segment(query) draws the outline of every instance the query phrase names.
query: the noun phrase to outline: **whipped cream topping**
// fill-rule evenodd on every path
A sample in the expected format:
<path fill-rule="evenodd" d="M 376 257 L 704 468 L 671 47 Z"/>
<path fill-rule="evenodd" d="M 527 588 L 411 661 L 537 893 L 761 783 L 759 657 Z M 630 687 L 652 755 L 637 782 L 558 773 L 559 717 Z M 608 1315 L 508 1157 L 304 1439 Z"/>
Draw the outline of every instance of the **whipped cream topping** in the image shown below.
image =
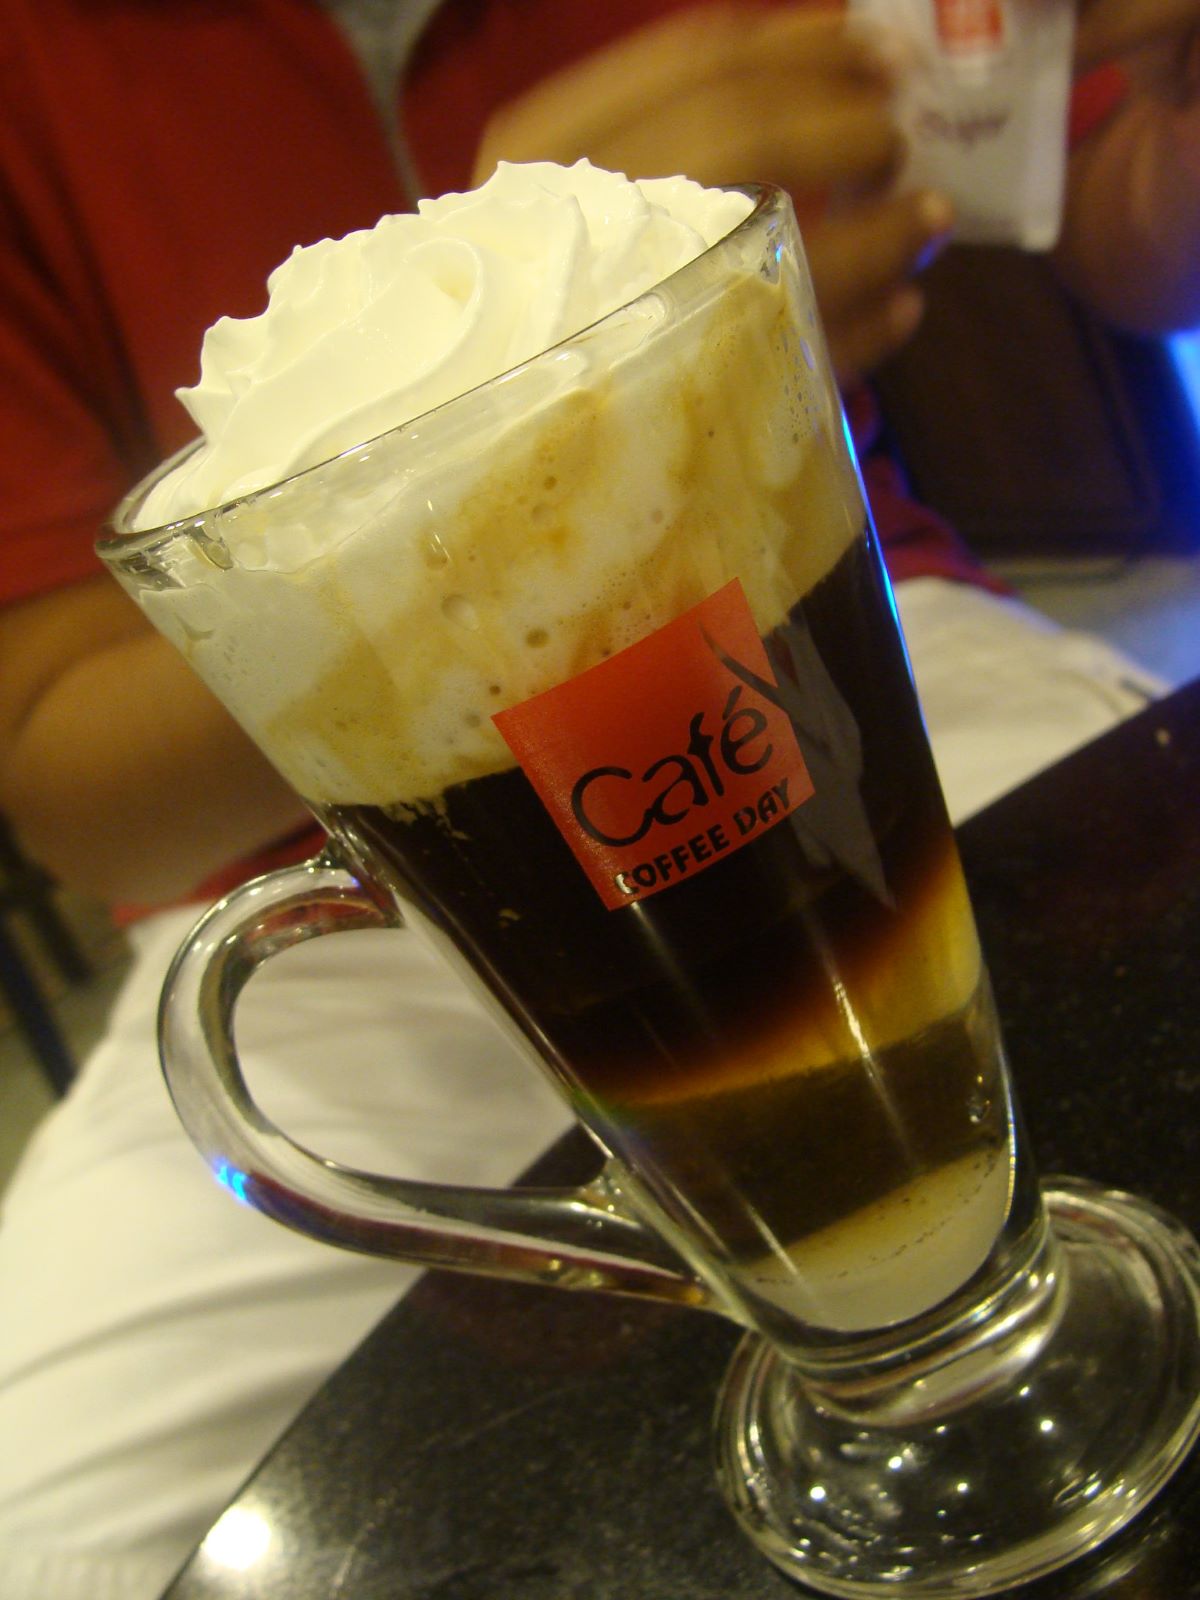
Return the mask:
<path fill-rule="evenodd" d="M 760 631 L 773 627 L 861 533 L 863 510 L 802 262 L 780 246 L 783 201 L 770 203 L 761 227 L 734 232 L 752 201 L 675 179 L 638 184 L 583 166 L 504 169 L 485 189 L 504 203 L 459 195 L 343 243 L 301 297 L 274 289 L 267 317 L 218 328 L 222 365 L 207 351 L 199 409 L 213 437 L 164 480 L 137 520 L 141 529 L 220 506 L 158 549 L 164 569 L 151 584 L 136 562 L 122 575 L 151 621 L 171 639 L 289 781 L 311 803 L 431 804 L 446 788 L 513 764 L 492 715 L 606 659 L 739 575 Z M 403 251 L 390 279 L 375 259 L 375 244 L 419 221 L 424 249 Z M 209 480 L 198 476 L 250 438 L 249 417 L 260 423 L 260 456 Z M 453 272 L 465 261 L 479 296 L 453 298 Z M 413 258 L 425 262 L 423 313 L 412 309 Z M 455 302 L 435 339 L 428 303 Z M 574 341 L 566 331 L 631 301 Z M 393 302 L 405 336 L 388 336 L 383 309 Z M 717 235 L 725 244 L 676 273 Z M 419 370 L 400 358 L 422 350 Z M 261 480 L 266 492 L 236 497 Z"/>
<path fill-rule="evenodd" d="M 532 357 L 650 289 L 727 234 L 753 207 L 748 196 L 707 189 L 683 177 L 634 182 L 581 161 L 574 166 L 502 164 L 479 190 L 419 202 L 418 213 L 386 216 L 372 229 L 298 248 L 268 279 L 269 306 L 258 318 L 219 320 L 204 336 L 199 384 L 176 392 L 202 432 L 203 445 L 149 494 L 136 521 L 144 529 L 175 521 L 280 481 L 417 417 Z"/>

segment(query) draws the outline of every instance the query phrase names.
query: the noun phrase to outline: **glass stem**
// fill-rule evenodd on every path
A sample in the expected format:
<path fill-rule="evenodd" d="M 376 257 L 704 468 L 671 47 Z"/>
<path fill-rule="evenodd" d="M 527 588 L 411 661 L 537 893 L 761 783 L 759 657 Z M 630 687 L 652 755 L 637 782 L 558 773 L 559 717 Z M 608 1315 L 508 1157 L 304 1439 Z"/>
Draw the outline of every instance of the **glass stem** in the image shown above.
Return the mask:
<path fill-rule="evenodd" d="M 865 1340 L 791 1360 L 815 1407 L 871 1427 L 896 1427 L 950 1413 L 1012 1382 L 1019 1370 L 1034 1361 L 1057 1326 L 1065 1302 L 1067 1263 L 1040 1201 L 1018 1237 L 1001 1245 L 989 1266 L 952 1299 L 919 1318 Z"/>

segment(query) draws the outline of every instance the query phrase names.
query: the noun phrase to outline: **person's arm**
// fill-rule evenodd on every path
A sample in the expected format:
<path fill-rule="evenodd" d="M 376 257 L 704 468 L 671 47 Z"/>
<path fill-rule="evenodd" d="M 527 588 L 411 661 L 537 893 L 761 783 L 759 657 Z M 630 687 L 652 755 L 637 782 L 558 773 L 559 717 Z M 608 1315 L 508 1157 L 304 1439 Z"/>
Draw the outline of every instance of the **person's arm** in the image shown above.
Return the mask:
<path fill-rule="evenodd" d="M 1129 88 L 1118 107 L 1079 143 L 1071 154 L 1063 232 L 1054 260 L 1070 289 L 1115 323 L 1149 333 L 1200 324 L 1200 0 L 1082 0 L 1077 37 L 1077 65 L 1082 72 L 1113 61 L 1122 64 Z"/>
<path fill-rule="evenodd" d="M 175 651 L 105 574 L 0 610 L 0 805 L 27 851 L 62 881 L 107 901 L 161 902 L 184 894 L 202 878 L 301 824 L 307 814 L 295 796 Z"/>
<path fill-rule="evenodd" d="M 849 378 L 880 360 L 904 342 L 919 320 L 923 302 L 911 279 L 948 233 L 954 220 L 947 201 L 931 193 L 890 197 L 884 194 L 902 150 L 891 114 L 892 70 L 868 42 L 846 28 L 839 8 L 806 4 L 771 7 L 726 3 L 673 13 L 555 74 L 496 113 L 485 131 L 476 163 L 475 181 L 486 179 L 499 159 L 572 162 L 582 156 L 637 178 L 683 173 L 706 184 L 769 180 L 787 188 L 795 200 L 831 350 L 840 374 Z"/>

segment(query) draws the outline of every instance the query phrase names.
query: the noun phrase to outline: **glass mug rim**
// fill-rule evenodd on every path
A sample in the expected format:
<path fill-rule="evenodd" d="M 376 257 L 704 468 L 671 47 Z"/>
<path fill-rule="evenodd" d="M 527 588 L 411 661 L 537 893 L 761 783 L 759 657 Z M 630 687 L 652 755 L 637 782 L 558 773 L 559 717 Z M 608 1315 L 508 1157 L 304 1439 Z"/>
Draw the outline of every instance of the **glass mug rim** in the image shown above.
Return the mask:
<path fill-rule="evenodd" d="M 694 278 L 703 281 L 703 268 L 719 253 L 724 253 L 766 220 L 791 210 L 790 198 L 780 186 L 763 183 L 740 183 L 721 186 L 725 192 L 745 194 L 755 201 L 750 212 L 730 230 L 676 270 L 602 316 L 487 379 L 418 414 L 255 489 L 145 529 L 134 529 L 130 523 L 153 490 L 205 447 L 203 437 L 195 437 L 140 478 L 119 501 L 94 545 L 98 557 L 112 565 L 192 534 L 211 519 L 253 507 L 267 498 L 281 495 L 315 476 L 389 441 L 398 440 L 429 420 L 467 406 L 472 400 L 523 371 L 542 364 L 581 341 L 591 341 L 635 315 L 639 309 L 669 289 L 676 303 L 686 302 L 688 288 Z"/>

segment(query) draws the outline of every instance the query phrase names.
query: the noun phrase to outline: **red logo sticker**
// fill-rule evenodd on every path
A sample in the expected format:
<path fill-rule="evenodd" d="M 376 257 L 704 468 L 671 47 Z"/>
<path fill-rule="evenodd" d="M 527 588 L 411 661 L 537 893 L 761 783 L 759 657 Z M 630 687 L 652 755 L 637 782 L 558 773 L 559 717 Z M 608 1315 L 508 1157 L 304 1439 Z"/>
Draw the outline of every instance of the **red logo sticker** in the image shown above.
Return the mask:
<path fill-rule="evenodd" d="M 814 790 L 790 720 L 771 692 L 778 687 L 740 582 L 734 580 L 705 601 L 619 654 L 492 718 L 607 908 L 615 909 L 694 876 L 780 822 L 810 797 Z"/>
<path fill-rule="evenodd" d="M 1003 47 L 1005 40 L 1005 23 L 1003 0 L 936 0 L 938 32 L 942 47 L 950 53 L 990 53 Z"/>

